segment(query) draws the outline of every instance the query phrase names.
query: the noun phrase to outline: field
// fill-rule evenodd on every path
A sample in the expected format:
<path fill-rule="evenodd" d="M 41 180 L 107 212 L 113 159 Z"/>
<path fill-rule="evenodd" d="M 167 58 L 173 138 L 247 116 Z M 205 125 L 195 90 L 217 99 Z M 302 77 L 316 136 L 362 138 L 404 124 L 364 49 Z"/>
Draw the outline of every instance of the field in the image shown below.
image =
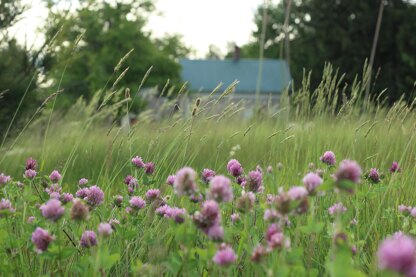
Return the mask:
<path fill-rule="evenodd" d="M 398 231 L 415 235 L 411 206 L 415 204 L 416 143 L 415 138 L 416 117 L 412 108 L 400 102 L 389 108 L 375 101 L 364 103 L 354 99 L 354 88 L 351 98 L 335 109 L 330 99 L 335 88 L 320 88 L 312 105 L 301 91 L 291 98 L 283 98 L 278 110 L 267 109 L 250 119 L 241 120 L 241 106 L 230 104 L 220 114 L 205 108 L 210 99 L 202 99 L 188 115 L 176 114 L 167 120 L 155 122 L 148 113 L 136 124 L 126 129 L 105 122 L 115 104 L 97 112 L 82 103 L 66 116 L 52 111 L 29 123 L 25 129 L 10 136 L 4 143 L 0 157 L 0 173 L 11 176 L 11 180 L 2 179 L 1 198 L 10 200 L 12 208 L 3 199 L 0 217 L 0 271 L 2 275 L 70 275 L 211 276 L 391 276 L 394 271 L 405 276 L 414 276 L 414 241 L 398 253 L 390 249 L 378 250 L 383 240 Z M 320 157 L 327 151 L 335 153 L 336 163 Z M 409 237 L 397 235 L 386 242 L 394 244 Z M 205 169 L 210 169 L 227 178 L 213 178 Z M 246 176 L 244 185 L 237 184 L 234 176 Z M 24 165 L 29 156 L 37 161 L 36 167 L 31 163 Z M 169 185 L 167 179 L 169 175 L 176 175 L 176 181 Z M 37 176 L 31 179 L 28 169 L 36 170 Z M 85 200 L 71 200 L 64 192 Z M 63 204 L 51 201 L 42 206 L 50 198 L 60 199 Z M 154 164 L 143 165 L 136 156 Z M 226 89 L 221 100 L 226 102 L 229 93 Z M 88 178 L 88 184 L 79 184 L 80 178 Z M 309 179 L 303 177 L 311 172 L 317 173 Z M 206 184 L 201 177 L 213 180 Z M 399 168 L 391 167 L 397 161 Z M 80 192 L 82 185 L 88 188 Z M 94 234 L 83 232 L 90 229 Z"/>

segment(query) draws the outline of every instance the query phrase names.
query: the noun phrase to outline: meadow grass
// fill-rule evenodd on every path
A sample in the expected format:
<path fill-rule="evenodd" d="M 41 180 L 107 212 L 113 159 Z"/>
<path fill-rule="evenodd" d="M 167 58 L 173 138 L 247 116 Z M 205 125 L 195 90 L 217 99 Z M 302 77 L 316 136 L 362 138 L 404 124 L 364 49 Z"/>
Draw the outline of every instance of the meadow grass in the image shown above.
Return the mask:
<path fill-rule="evenodd" d="M 73 111 L 64 116 L 54 112 L 35 122 L 17 137 L 10 138 L 3 147 L 0 158 L 0 171 L 12 176 L 15 181 L 23 181 L 24 165 L 28 157 L 36 158 L 39 164 L 37 181 L 24 181 L 25 189 L 3 187 L 1 197 L 10 199 L 17 211 L 12 215 L 0 218 L 1 274 L 36 275 L 50 274 L 65 275 L 162 275 L 209 276 L 224 275 L 259 276 L 265 275 L 278 276 L 344 276 L 379 275 L 376 252 L 381 240 L 399 230 L 415 235 L 412 219 L 399 214 L 399 204 L 415 205 L 415 179 L 416 167 L 415 116 L 411 106 L 398 102 L 390 109 L 374 100 L 370 102 L 354 99 L 354 84 L 349 98 L 336 108 L 339 99 L 332 99 L 338 88 L 336 76 L 314 92 L 315 98 L 306 97 L 307 85 L 292 96 L 284 95 L 278 110 L 267 109 L 250 119 L 241 119 L 239 103 L 224 105 L 231 108 L 216 113 L 212 107 L 204 111 L 203 106 L 211 100 L 205 98 L 194 115 L 184 116 L 175 113 L 171 118 L 156 122 L 143 117 L 137 124 L 126 129 L 105 122 L 109 111 L 88 113 L 88 106 L 78 103 Z M 229 218 L 235 210 L 234 204 L 221 204 L 224 239 L 238 255 L 237 261 L 228 267 L 218 267 L 211 260 L 219 246 L 195 227 L 189 217 L 181 225 L 156 216 L 151 204 L 134 216 L 126 214 L 124 209 L 112 206 L 112 197 L 117 194 L 123 195 L 128 206 L 127 188 L 123 182 L 125 175 L 135 175 L 139 181 L 139 189 L 134 193 L 143 196 L 149 188 L 158 188 L 170 206 L 184 207 L 191 216 L 200 206 L 174 194 L 174 189 L 166 184 L 166 178 L 185 166 L 191 166 L 200 174 L 204 168 L 211 168 L 218 174 L 229 176 L 226 167 L 229 159 L 238 159 L 247 173 L 260 165 L 263 169 L 264 192 L 257 195 L 258 201 L 251 212 L 242 215 L 239 222 L 232 224 Z M 310 197 L 308 213 L 288 216 L 292 224 L 283 230 L 290 239 L 292 247 L 269 253 L 260 264 L 250 261 L 252 249 L 265 240 L 264 236 L 269 224 L 263 220 L 267 194 L 279 194 L 279 188 L 288 189 L 293 186 L 302 186 L 302 179 L 311 169 L 311 164 L 325 170 L 325 195 Z M 40 197 L 47 197 L 46 193 L 36 194 L 33 183 L 48 185 L 48 174 L 55 169 L 61 171 L 63 191 L 76 194 L 79 179 L 85 177 L 102 188 L 105 194 L 104 204 L 91 212 L 90 220 L 77 223 L 68 218 L 70 208 L 66 206 L 66 217 L 54 224 L 44 219 L 35 204 L 42 204 Z M 334 192 L 331 175 L 337 168 L 328 168 L 318 159 L 327 149 L 335 152 L 338 164 L 343 159 L 357 160 L 365 174 L 371 168 L 378 168 L 385 176 L 379 184 L 373 184 L 363 177 L 354 194 Z M 118 218 L 122 223 L 109 238 L 99 237 L 98 247 L 83 250 L 78 245 L 83 230 L 96 230 L 99 223 Z M 30 238 L 35 226 L 41 226 L 55 235 L 55 241 L 49 249 L 40 255 L 35 254 Z M 156 164 L 155 172 L 150 178 L 131 165 L 130 158 L 137 155 Z M 348 249 L 353 246 L 357 248 L 356 255 L 345 254 L 334 239 L 338 232 L 346 233 Z M 328 208 L 340 200 L 348 208 L 346 213 L 334 219 L 328 213 Z M 401 173 L 391 174 L 389 169 L 393 161 L 399 161 Z M 242 189 L 233 183 L 234 198 L 238 198 Z M 209 186 L 199 183 L 200 191 L 205 193 Z M 27 218 L 32 215 L 37 219 L 32 223 L 27 223 Z M 365 86 L 365 82 L 355 91 L 359 94 Z M 267 174 L 266 169 L 270 164 L 274 171 Z M 353 226 L 348 223 L 355 218 L 359 222 Z"/>

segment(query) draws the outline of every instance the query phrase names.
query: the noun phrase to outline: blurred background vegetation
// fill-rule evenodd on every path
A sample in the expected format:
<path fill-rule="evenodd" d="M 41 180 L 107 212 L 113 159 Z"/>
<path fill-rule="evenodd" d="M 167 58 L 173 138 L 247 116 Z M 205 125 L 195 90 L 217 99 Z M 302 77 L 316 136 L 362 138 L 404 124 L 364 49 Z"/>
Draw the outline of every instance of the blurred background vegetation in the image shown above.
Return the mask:
<path fill-rule="evenodd" d="M 82 97 L 83 101 L 90 102 L 97 93 L 115 89 L 111 86 L 117 83 L 117 89 L 128 87 L 134 94 L 151 66 L 152 70 L 146 81 L 146 85 L 164 87 L 168 79 L 168 88 L 178 92 L 181 86 L 179 58 L 189 56 L 192 50 L 184 45 L 180 36 L 172 35 L 157 39 L 144 29 L 149 15 L 156 12 L 154 1 L 80 1 L 80 5 L 68 12 L 58 8 L 59 1 L 46 0 L 49 14 L 45 27 L 41 30 L 46 39 L 43 46 L 35 48 L 19 44 L 8 31 L 22 16 L 27 7 L 19 0 L 0 0 L 0 133 L 3 137 L 10 125 L 17 129 L 34 114 L 45 99 L 50 100 L 52 93 L 60 93 L 51 102 L 55 110 L 64 113 Z M 383 7 L 380 33 L 375 53 L 370 94 L 375 97 L 386 88 L 383 96 L 389 104 L 402 97 L 409 103 L 415 98 L 416 39 L 414 35 L 416 7 L 414 2 L 403 0 L 364 1 L 354 0 L 288 0 L 260 6 L 256 12 L 255 21 L 257 28 L 252 35 L 252 41 L 246 45 L 241 45 L 241 58 L 259 58 L 260 46 L 264 32 L 264 58 L 285 58 L 290 66 L 294 89 L 302 88 L 302 78 L 310 72 L 310 94 L 320 84 L 325 63 L 330 62 L 340 73 L 347 72 L 341 84 L 352 84 L 356 76 L 362 74 L 364 61 L 370 56 L 381 3 Z M 222 56 L 231 57 L 233 53 L 221 55 L 213 45 L 206 57 L 215 58 Z M 145 103 L 132 103 L 138 113 Z"/>

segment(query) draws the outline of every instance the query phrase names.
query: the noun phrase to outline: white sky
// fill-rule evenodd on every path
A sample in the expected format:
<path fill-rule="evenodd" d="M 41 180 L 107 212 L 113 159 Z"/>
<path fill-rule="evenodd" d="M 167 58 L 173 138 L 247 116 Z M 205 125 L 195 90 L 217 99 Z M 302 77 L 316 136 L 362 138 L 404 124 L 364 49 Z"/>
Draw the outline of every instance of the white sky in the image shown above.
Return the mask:
<path fill-rule="evenodd" d="M 156 11 L 161 12 L 161 15 L 154 14 L 149 19 L 147 30 L 151 31 L 155 37 L 163 37 L 164 34 L 181 34 L 186 45 L 196 50 L 195 57 L 203 57 L 208 52 L 208 48 L 210 44 L 214 45 L 220 48 L 224 54 L 227 49 L 227 43 L 235 43 L 241 45 L 249 41 L 252 32 L 255 28 L 253 21 L 255 11 L 258 5 L 262 4 L 263 0 L 156 0 Z M 42 36 L 35 30 L 42 25 L 43 20 L 47 15 L 47 9 L 43 7 L 41 0 L 25 0 L 32 8 L 25 14 L 25 18 L 18 23 L 12 30 L 18 40 L 22 42 L 26 41 L 28 45 L 40 45 L 43 40 Z M 68 6 L 71 1 L 66 0 L 63 5 Z"/>

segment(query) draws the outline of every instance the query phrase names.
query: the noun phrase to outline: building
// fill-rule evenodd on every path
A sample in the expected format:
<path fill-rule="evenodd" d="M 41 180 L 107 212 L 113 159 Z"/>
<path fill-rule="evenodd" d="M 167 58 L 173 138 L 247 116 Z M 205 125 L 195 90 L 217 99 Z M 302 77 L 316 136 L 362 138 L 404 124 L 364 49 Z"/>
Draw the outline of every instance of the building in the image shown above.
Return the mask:
<path fill-rule="evenodd" d="M 261 100 L 270 98 L 276 102 L 279 98 L 280 94 L 287 88 L 291 80 L 291 76 L 287 64 L 284 60 L 268 59 L 263 59 L 261 78 L 258 78 L 260 65 L 260 61 L 256 59 L 240 59 L 238 56 L 233 59 L 218 60 L 214 59 L 202 60 L 195 60 L 183 59 L 179 61 L 182 67 L 181 75 L 182 80 L 188 82 L 188 87 L 191 91 L 205 94 L 210 93 L 221 83 L 223 84 L 222 89 L 224 89 L 235 81 L 239 81 L 232 98 L 237 99 L 256 100 L 256 90 L 259 80 L 260 84 L 259 96 Z"/>

